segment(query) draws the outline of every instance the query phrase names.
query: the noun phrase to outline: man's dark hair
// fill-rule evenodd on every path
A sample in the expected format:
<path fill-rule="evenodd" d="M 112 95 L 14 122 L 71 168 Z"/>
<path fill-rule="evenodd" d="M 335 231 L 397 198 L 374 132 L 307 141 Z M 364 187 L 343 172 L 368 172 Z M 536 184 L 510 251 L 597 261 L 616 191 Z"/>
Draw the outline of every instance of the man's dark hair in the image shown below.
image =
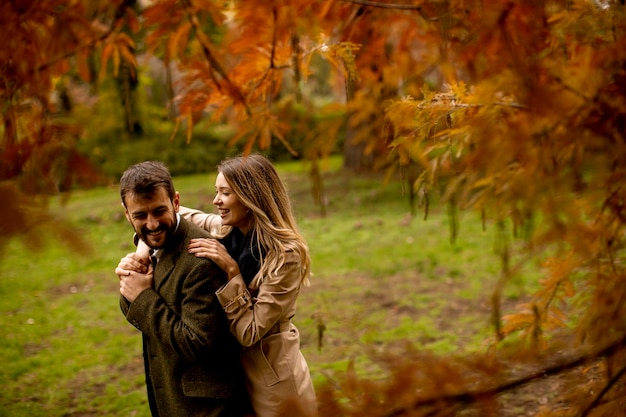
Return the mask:
<path fill-rule="evenodd" d="M 148 198 L 154 195 L 160 187 L 165 188 L 170 199 L 173 200 L 175 195 L 175 190 L 172 178 L 168 169 L 162 162 L 156 161 L 146 161 L 134 165 L 128 168 L 123 174 L 120 180 L 120 192 L 122 203 L 126 205 L 125 199 L 127 194 L 132 194 L 138 197 Z"/>

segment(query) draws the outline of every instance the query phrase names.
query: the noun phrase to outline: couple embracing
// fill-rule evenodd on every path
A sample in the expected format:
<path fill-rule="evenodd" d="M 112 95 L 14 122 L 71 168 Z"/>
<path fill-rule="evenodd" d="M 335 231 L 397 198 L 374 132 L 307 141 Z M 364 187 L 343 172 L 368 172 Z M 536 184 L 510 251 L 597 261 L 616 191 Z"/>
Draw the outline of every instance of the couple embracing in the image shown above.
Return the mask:
<path fill-rule="evenodd" d="M 214 204 L 220 214 L 209 214 L 182 206 L 167 167 L 159 162 L 143 162 L 127 169 L 120 180 L 120 193 L 126 217 L 134 228 L 137 251 L 122 258 L 116 270 L 120 284 L 120 306 L 127 320 L 142 332 L 148 399 L 152 415 L 162 417 L 317 416 L 316 398 L 307 364 L 300 351 L 300 336 L 290 319 L 295 315 L 297 297 L 302 287 L 308 284 L 310 260 L 307 244 L 298 230 L 286 189 L 271 162 L 260 154 L 226 159 L 218 167 Z"/>

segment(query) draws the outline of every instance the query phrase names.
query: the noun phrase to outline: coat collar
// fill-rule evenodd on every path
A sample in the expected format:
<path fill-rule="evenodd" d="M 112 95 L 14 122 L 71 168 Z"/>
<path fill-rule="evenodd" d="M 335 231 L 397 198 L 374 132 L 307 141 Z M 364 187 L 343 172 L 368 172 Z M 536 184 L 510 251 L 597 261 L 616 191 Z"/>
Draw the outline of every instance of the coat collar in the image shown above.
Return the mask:
<path fill-rule="evenodd" d="M 182 246 L 188 234 L 189 226 L 185 219 L 179 218 L 178 226 L 176 230 L 165 246 L 165 247 L 160 250 L 158 256 L 158 262 L 155 269 L 154 276 L 155 289 L 158 291 L 159 287 L 170 274 L 174 268 L 176 263 L 176 259 L 180 256 L 180 251 L 185 249 Z"/>

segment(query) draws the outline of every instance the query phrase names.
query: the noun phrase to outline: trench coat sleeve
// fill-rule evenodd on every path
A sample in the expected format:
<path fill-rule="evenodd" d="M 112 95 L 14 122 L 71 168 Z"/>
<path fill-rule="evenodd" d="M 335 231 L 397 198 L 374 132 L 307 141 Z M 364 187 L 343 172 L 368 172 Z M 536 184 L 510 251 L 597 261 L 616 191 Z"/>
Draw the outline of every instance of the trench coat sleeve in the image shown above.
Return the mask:
<path fill-rule="evenodd" d="M 183 218 L 201 228 L 209 232 L 213 235 L 220 229 L 221 225 L 221 219 L 219 215 L 215 214 L 207 213 L 197 210 L 182 206 L 179 206 L 179 213 Z"/>
<path fill-rule="evenodd" d="M 301 264 L 299 256 L 293 252 L 287 252 L 285 263 L 275 275 L 265 277 L 260 285 L 257 297 L 253 300 L 240 273 L 221 287 L 216 293 L 217 297 L 227 316 L 230 326 L 231 332 L 242 346 L 251 346 L 263 338 L 266 333 L 278 322 L 287 321 L 295 310 L 295 305 L 301 286 L 301 274 L 300 270 Z M 251 285 L 259 278 L 257 276 Z"/>
<path fill-rule="evenodd" d="M 202 359 L 214 349 L 215 335 L 219 333 L 217 328 L 219 321 L 220 307 L 214 293 L 222 281 L 218 283 L 218 278 L 223 276 L 221 271 L 213 262 L 201 262 L 190 270 L 182 282 L 180 290 L 180 311 L 175 311 L 174 307 L 168 304 L 165 298 L 153 288 L 149 288 L 140 293 L 137 297 L 129 306 L 125 314 L 128 321 L 150 339 L 156 341 L 172 350 L 180 357 L 190 362 Z"/>

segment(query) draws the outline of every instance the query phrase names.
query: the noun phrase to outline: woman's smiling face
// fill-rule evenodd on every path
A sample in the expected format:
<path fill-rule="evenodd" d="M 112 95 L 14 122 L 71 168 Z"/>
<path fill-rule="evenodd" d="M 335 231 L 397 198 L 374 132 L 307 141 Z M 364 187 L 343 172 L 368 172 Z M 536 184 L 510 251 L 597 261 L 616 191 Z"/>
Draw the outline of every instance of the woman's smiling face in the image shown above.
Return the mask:
<path fill-rule="evenodd" d="M 250 212 L 239 200 L 233 191 L 221 171 L 217 176 L 215 184 L 216 194 L 213 203 L 218 209 L 222 224 L 238 228 L 245 234 L 249 229 L 251 222 L 251 216 Z"/>

